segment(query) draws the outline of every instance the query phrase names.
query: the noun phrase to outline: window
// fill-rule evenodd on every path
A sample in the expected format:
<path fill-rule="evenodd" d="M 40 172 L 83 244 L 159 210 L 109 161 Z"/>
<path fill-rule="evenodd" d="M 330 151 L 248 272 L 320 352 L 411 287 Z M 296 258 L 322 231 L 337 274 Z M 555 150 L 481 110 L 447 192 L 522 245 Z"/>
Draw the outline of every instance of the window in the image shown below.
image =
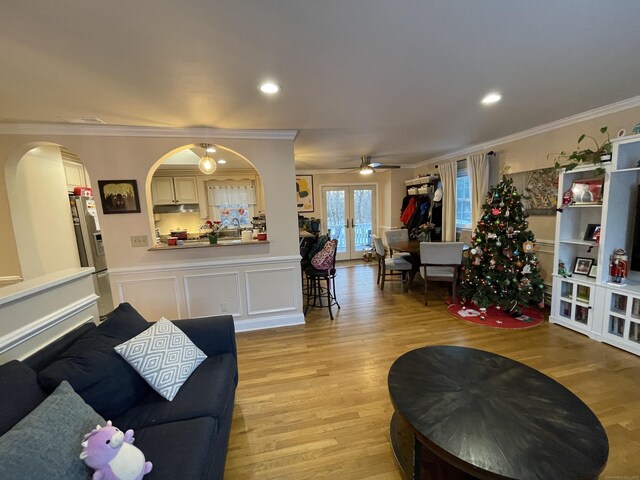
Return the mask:
<path fill-rule="evenodd" d="M 251 184 L 246 186 L 218 186 L 209 188 L 209 199 L 213 214 L 213 219 L 221 221 L 222 226 L 231 226 L 237 218 L 240 226 L 250 226 L 254 211 L 256 201 L 254 188 Z"/>
<path fill-rule="evenodd" d="M 471 199 L 470 180 L 466 160 L 458 162 L 456 186 L 456 229 L 467 229 L 472 228 L 472 219 L 471 210 L 472 206 Z"/>

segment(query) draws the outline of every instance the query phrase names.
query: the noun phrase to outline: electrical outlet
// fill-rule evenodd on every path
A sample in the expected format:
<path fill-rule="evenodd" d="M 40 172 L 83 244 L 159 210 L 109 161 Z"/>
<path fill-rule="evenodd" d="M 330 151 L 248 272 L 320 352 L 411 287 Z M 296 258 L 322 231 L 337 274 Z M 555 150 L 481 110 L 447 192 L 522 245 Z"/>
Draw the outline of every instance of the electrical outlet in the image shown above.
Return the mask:
<path fill-rule="evenodd" d="M 149 246 L 149 244 L 148 235 L 136 235 L 130 237 L 131 245 L 133 247 L 144 247 Z"/>
<path fill-rule="evenodd" d="M 228 303 L 226 302 L 221 302 L 220 305 L 220 313 L 228 313 Z"/>

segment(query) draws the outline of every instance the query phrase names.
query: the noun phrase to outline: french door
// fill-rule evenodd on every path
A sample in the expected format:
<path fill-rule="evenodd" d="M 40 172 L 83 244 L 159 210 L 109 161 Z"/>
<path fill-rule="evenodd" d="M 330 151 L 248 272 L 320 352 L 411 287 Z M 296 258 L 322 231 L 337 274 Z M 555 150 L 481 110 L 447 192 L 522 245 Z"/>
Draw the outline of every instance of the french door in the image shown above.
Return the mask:
<path fill-rule="evenodd" d="M 369 251 L 372 245 L 371 236 L 376 230 L 376 185 L 342 185 L 340 186 L 322 186 L 323 210 L 323 223 L 331 234 L 331 238 L 338 239 L 337 260 L 343 260 L 353 259 L 361 257 L 364 251 Z"/>

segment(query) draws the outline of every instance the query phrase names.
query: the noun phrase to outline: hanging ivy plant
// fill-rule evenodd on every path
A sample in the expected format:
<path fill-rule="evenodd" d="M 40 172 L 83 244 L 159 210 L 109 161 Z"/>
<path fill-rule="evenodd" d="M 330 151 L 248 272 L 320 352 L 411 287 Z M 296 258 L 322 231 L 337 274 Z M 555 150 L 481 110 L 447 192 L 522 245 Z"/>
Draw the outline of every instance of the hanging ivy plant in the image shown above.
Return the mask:
<path fill-rule="evenodd" d="M 604 173 L 604 168 L 601 166 L 603 162 L 611 160 L 611 151 L 612 145 L 608 131 L 608 127 L 605 126 L 600 128 L 600 134 L 607 136 L 600 142 L 594 137 L 583 133 L 578 139 L 578 147 L 585 139 L 592 140 L 590 147 L 570 152 L 563 151 L 558 154 L 548 154 L 555 155 L 554 161 L 556 169 L 563 169 L 568 172 L 579 166 L 583 165 L 592 164 L 597 166 L 595 173 L 597 175 Z"/>

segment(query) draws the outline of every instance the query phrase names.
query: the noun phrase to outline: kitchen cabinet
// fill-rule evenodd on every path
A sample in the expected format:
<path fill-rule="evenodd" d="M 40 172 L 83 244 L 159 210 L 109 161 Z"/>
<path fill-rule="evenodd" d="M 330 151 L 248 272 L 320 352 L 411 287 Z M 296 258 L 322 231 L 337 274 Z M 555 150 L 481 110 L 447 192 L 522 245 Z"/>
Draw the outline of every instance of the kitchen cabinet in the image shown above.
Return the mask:
<path fill-rule="evenodd" d="M 80 163 L 64 159 L 62 160 L 66 180 L 67 188 L 67 192 L 73 192 L 75 187 L 85 187 L 89 185 L 89 182 L 87 180 L 84 166 Z"/>
<path fill-rule="evenodd" d="M 196 177 L 154 177 L 152 180 L 152 196 L 154 205 L 192 204 L 198 203 L 199 199 L 197 191 L 197 186 Z"/>

